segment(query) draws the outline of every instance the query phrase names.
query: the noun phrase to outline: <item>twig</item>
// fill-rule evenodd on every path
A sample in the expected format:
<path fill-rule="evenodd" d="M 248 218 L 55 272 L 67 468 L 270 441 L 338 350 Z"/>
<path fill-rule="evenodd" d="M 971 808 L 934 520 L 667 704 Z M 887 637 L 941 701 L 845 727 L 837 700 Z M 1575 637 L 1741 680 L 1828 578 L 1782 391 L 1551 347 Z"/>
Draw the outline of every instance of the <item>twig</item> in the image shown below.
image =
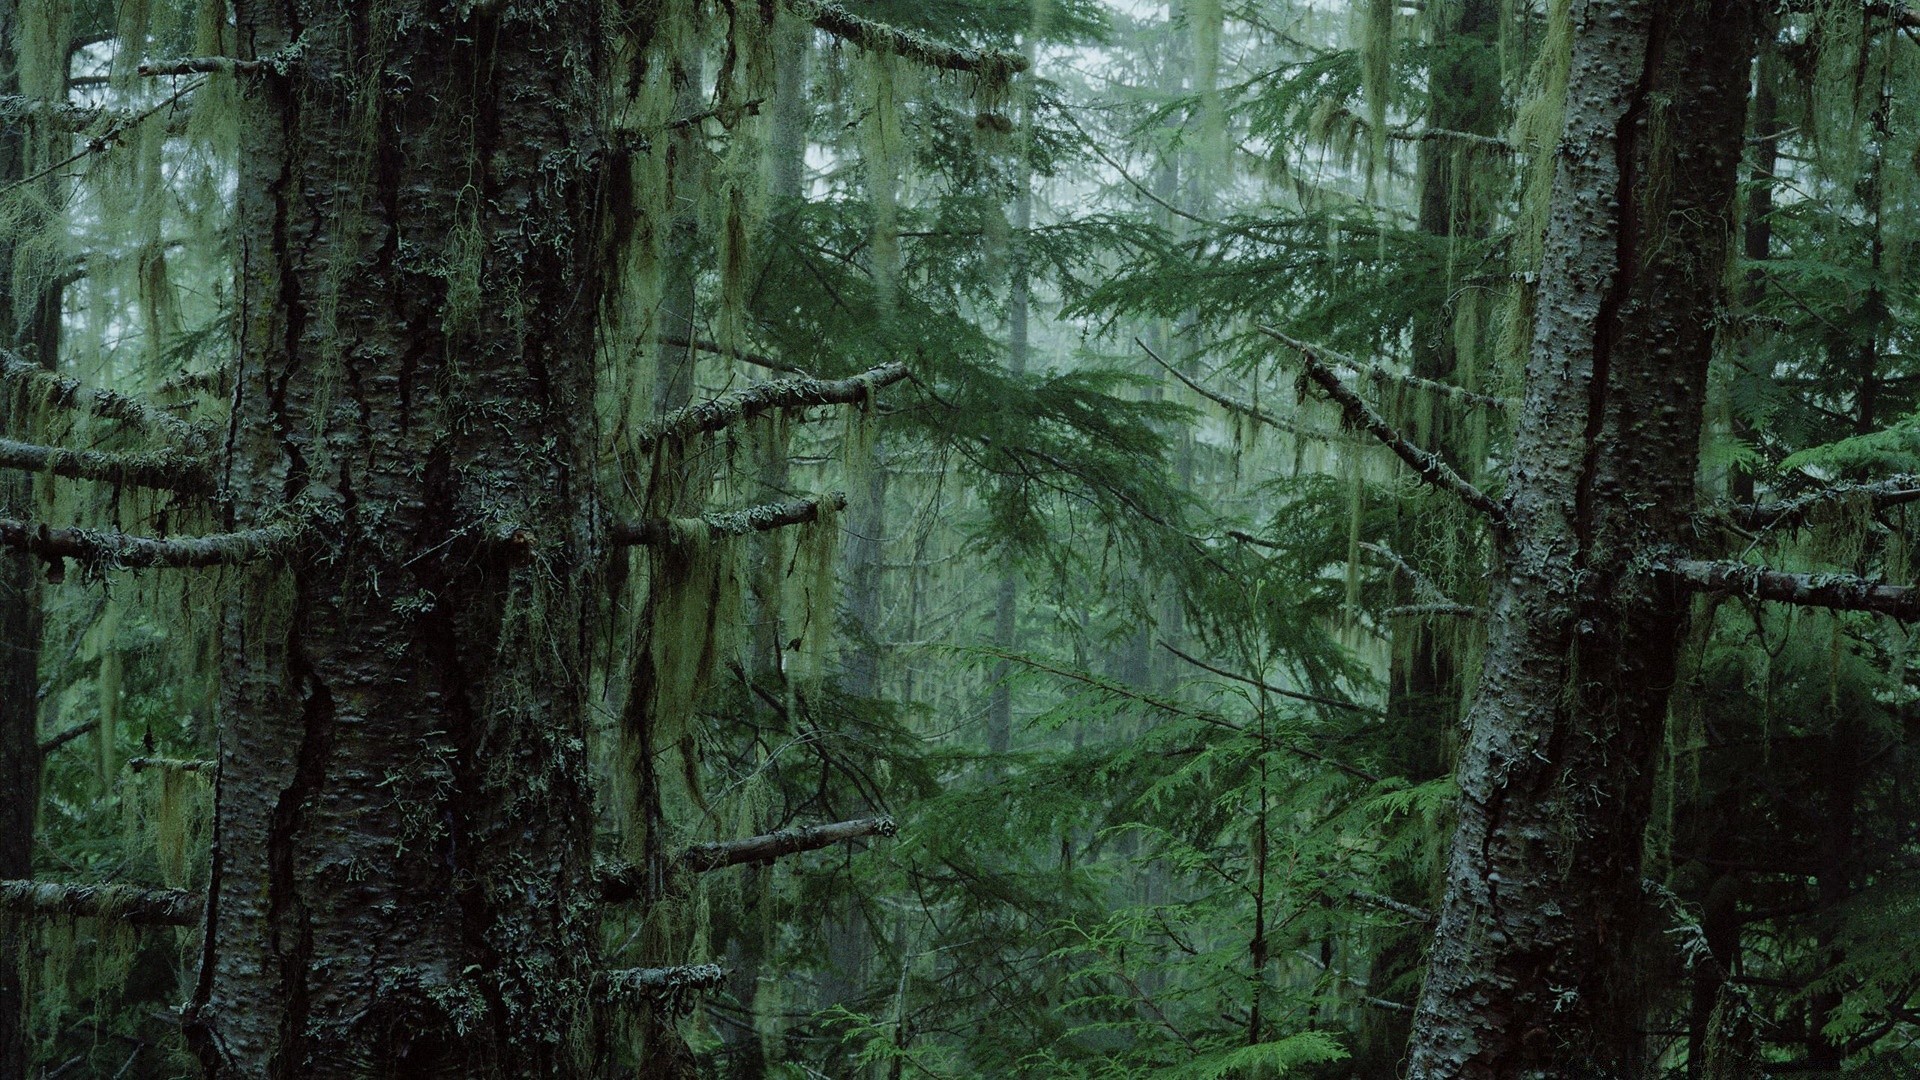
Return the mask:
<path fill-rule="evenodd" d="M 1496 526 L 1504 528 L 1507 517 L 1502 506 L 1457 473 L 1438 456 L 1411 443 L 1353 391 L 1346 387 L 1336 374 L 1319 359 L 1314 347 L 1264 326 L 1260 330 L 1294 347 L 1301 354 L 1307 375 L 1341 405 L 1349 423 L 1367 430 L 1410 466 L 1427 482 L 1448 491 L 1489 518 Z"/>
<path fill-rule="evenodd" d="M 845 493 L 835 492 L 821 499 L 805 499 L 782 503 L 765 504 L 726 514 L 713 514 L 690 520 L 703 524 L 711 537 L 736 537 L 818 520 L 822 500 L 834 511 L 846 509 L 847 501 Z M 644 521 L 616 523 L 611 527 L 611 543 L 623 546 L 659 546 L 673 543 L 677 533 L 674 520 L 661 518 Z"/>

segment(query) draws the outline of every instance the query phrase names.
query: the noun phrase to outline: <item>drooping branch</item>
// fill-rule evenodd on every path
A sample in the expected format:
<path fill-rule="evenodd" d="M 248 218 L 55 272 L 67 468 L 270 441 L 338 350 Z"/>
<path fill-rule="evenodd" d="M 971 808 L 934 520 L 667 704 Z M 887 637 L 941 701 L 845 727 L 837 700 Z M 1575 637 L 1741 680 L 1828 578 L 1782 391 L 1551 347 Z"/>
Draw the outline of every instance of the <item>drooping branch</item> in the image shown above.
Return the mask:
<path fill-rule="evenodd" d="M 114 453 L 53 447 L 0 439 L 0 468 L 49 473 L 70 478 L 94 480 L 117 485 L 144 487 L 191 495 L 211 495 L 214 491 L 213 473 L 204 459 L 164 450 L 141 453 Z"/>
<path fill-rule="evenodd" d="M 725 514 L 710 514 L 694 520 L 704 524 L 711 537 L 736 537 L 811 522 L 818 519 L 823 500 L 833 511 L 844 510 L 848 502 L 844 493 L 834 492 L 821 499 L 807 499 L 761 505 Z M 658 546 L 672 543 L 677 535 L 675 522 L 662 518 L 638 522 L 615 523 L 611 529 L 611 542 L 621 546 Z"/>
<path fill-rule="evenodd" d="M 836 5 L 818 0 L 788 0 L 789 9 L 819 29 L 870 51 L 893 54 L 936 69 L 969 72 L 991 84 L 1003 84 L 1028 67 L 1028 60 L 1020 54 L 1002 51 L 967 48 L 927 38 L 916 33 L 859 17 Z"/>
<path fill-rule="evenodd" d="M 1275 429 L 1301 437 L 1329 441 L 1341 441 L 1343 435 L 1308 427 L 1277 417 L 1253 404 L 1213 391 L 1191 378 L 1161 356 L 1141 339 L 1135 338 L 1136 342 L 1149 357 L 1154 360 L 1188 388 L 1232 412 L 1236 412 Z"/>
<path fill-rule="evenodd" d="M 138 756 L 127 759 L 125 766 L 129 771 L 136 772 L 151 769 L 156 770 L 182 772 L 212 772 L 217 766 L 217 761 L 212 759 L 186 759 L 146 756 Z"/>
<path fill-rule="evenodd" d="M 874 391 L 906 378 L 909 370 L 898 362 L 885 364 L 855 376 L 837 380 L 802 378 L 764 382 L 674 411 L 648 427 L 638 439 L 641 451 L 651 450 L 663 440 L 684 440 L 698 434 L 713 432 L 774 409 L 865 402 Z"/>
<path fill-rule="evenodd" d="M 1415 445 L 1396 430 L 1376 411 L 1344 384 L 1320 358 L 1314 346 L 1298 341 L 1263 326 L 1264 331 L 1295 348 L 1301 355 L 1307 377 L 1319 385 L 1341 406 L 1349 423 L 1367 430 L 1410 466 L 1423 480 L 1453 494 L 1469 506 L 1485 515 L 1498 526 L 1505 527 L 1506 515 L 1501 505 L 1462 477 L 1437 455 Z"/>
<path fill-rule="evenodd" d="M 237 564 L 275 556 L 298 538 L 302 530 L 289 523 L 240 532 L 181 538 L 157 538 L 74 528 L 51 528 L 43 524 L 0 518 L 0 544 L 49 559 L 72 558 L 98 569 L 182 568 Z"/>
<path fill-rule="evenodd" d="M 1798 526 L 1823 507 L 1855 501 L 1864 502 L 1875 510 L 1920 500 L 1920 476 L 1902 475 L 1868 483 L 1839 483 L 1787 499 L 1736 508 L 1731 515 L 1737 523 L 1748 528 L 1761 529 Z"/>
<path fill-rule="evenodd" d="M 136 430 L 161 434 L 172 439 L 188 452 L 202 452 L 212 445 L 213 433 L 210 428 L 186 422 L 139 398 L 109 390 L 86 387 L 79 381 L 57 375 L 5 349 L 0 349 L 0 383 L 15 385 L 53 406 L 83 411 L 98 418 L 123 423 Z"/>
<path fill-rule="evenodd" d="M 1682 560 L 1666 562 L 1664 569 L 1685 586 L 1696 591 L 1723 593 L 1789 604 L 1839 610 L 1866 611 L 1889 615 L 1903 621 L 1920 620 L 1920 590 L 1907 586 L 1892 585 L 1851 574 L 1789 573 L 1735 561 Z"/>
<path fill-rule="evenodd" d="M 118 919 L 137 925 L 191 925 L 199 921 L 204 900 L 197 894 L 177 889 L 150 889 L 116 884 L 78 885 L 18 880 L 0 880 L 0 910 L 36 916 L 58 916 Z"/>

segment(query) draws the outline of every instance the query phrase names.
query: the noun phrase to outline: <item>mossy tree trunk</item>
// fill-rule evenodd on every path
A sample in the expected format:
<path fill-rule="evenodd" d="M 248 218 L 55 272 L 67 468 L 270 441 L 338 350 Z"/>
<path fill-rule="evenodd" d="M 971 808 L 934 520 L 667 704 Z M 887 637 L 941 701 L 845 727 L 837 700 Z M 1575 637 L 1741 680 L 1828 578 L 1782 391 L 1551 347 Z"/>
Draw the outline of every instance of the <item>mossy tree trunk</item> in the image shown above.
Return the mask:
<path fill-rule="evenodd" d="M 266 74 L 247 76 L 237 197 L 239 385 L 226 465 L 229 527 L 252 528 L 292 512 L 324 523 L 287 566 L 240 571 L 225 617 L 215 844 L 203 962 L 186 1025 L 209 1076 L 590 1076 L 602 1029 L 593 989 L 598 923 L 588 887 L 592 821 L 585 747 L 586 644 L 601 536 L 591 479 L 593 318 L 598 308 L 592 174 L 602 26 L 596 4 L 244 1 L 234 7 L 242 56 L 271 60 Z"/>
<path fill-rule="evenodd" d="M 1749 0 L 1578 0 L 1572 5 L 1573 57 L 1523 403 L 1514 445 L 1493 587 L 1490 637 L 1459 768 L 1460 817 L 1411 1047 L 1411 1076 L 1440 1077 L 1632 1077 L 1642 1073 L 1641 852 L 1687 598 L 1654 568 L 1659 554 L 1689 537 L 1707 367 L 1723 296 L 1757 5 Z"/>

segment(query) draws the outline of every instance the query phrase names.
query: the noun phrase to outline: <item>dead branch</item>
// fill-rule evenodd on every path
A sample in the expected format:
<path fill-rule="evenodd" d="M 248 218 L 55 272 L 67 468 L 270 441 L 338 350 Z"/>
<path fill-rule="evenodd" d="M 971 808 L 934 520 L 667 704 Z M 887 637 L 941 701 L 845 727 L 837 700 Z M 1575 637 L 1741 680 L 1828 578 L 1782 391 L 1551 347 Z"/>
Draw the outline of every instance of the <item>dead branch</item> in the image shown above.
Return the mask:
<path fill-rule="evenodd" d="M 969 72 L 990 83 L 1004 84 L 1029 66 L 1026 58 L 1018 53 L 962 47 L 924 37 L 916 33 L 858 17 L 836 5 L 818 0 L 788 0 L 788 7 L 796 16 L 811 23 L 817 28 L 869 51 L 893 54 L 936 69 Z"/>
<path fill-rule="evenodd" d="M 1784 526 L 1790 528 L 1804 524 L 1813 513 L 1823 507 L 1857 500 L 1864 501 L 1875 510 L 1920 500 L 1920 476 L 1902 475 L 1869 483 L 1839 483 L 1787 499 L 1735 508 L 1731 515 L 1736 523 L 1747 528 L 1766 529 Z"/>
<path fill-rule="evenodd" d="M 679 856 L 679 865 L 692 872 L 703 872 L 747 863 L 766 862 L 787 855 L 824 848 L 843 841 L 869 836 L 891 837 L 897 833 L 897 826 L 891 816 L 874 817 L 786 830 L 732 841 L 700 843 L 689 848 Z"/>
<path fill-rule="evenodd" d="M 1438 456 L 1415 445 L 1393 428 L 1383 417 L 1343 383 L 1340 379 L 1320 358 L 1315 347 L 1291 338 L 1267 327 L 1260 327 L 1263 331 L 1295 348 L 1302 357 L 1306 375 L 1325 390 L 1341 406 L 1349 424 L 1367 430 L 1410 466 L 1428 483 L 1450 492 L 1469 506 L 1485 515 L 1498 527 L 1505 527 L 1506 519 L 1504 508 L 1456 472 Z"/>
<path fill-rule="evenodd" d="M 70 727 L 40 742 L 37 748 L 42 757 L 89 733 L 98 727 L 99 721 L 94 719 Z"/>
<path fill-rule="evenodd" d="M 1136 337 L 1136 342 L 1148 355 L 1188 388 L 1232 412 L 1236 412 L 1281 431 L 1301 437 L 1329 441 L 1343 441 L 1346 437 L 1341 434 L 1308 427 L 1277 417 L 1253 404 L 1210 390 L 1188 376 L 1162 357 L 1142 340 Z"/>
<path fill-rule="evenodd" d="M 113 453 L 52 447 L 0 439 L 0 468 L 49 473 L 69 478 L 93 480 L 120 486 L 133 486 L 165 490 L 187 495 L 212 495 L 215 489 L 213 474 L 204 459 L 164 450 L 139 453 Z"/>
<path fill-rule="evenodd" d="M 1362 361 L 1327 348 L 1307 345 L 1266 326 L 1260 326 L 1262 332 L 1297 350 L 1311 350 L 1336 364 L 1360 373 L 1379 384 L 1395 384 L 1415 389 L 1436 397 L 1498 412 L 1505 412 L 1512 403 L 1507 398 L 1471 391 L 1458 385 L 1398 371 L 1379 363 Z"/>
<path fill-rule="evenodd" d="M 51 528 L 43 524 L 0 518 L 0 544 L 49 559 L 72 558 L 93 569 L 187 568 L 237 564 L 274 556 L 297 539 L 302 530 L 288 523 L 239 532 L 180 538 L 157 538 L 75 528 Z"/>
<path fill-rule="evenodd" d="M 1162 639 L 1161 647 L 1185 662 L 1214 674 L 1255 687 L 1275 695 L 1340 709 L 1355 711 L 1374 716 L 1385 716 L 1383 712 L 1360 704 L 1277 687 L 1260 680 L 1215 666 L 1179 650 Z"/>
<path fill-rule="evenodd" d="M 684 440 L 699 434 L 712 432 L 774 409 L 864 402 L 878 389 L 907 378 L 907 368 L 898 362 L 885 364 L 855 376 L 837 380 L 802 378 L 765 382 L 679 409 L 649 426 L 638 439 L 640 449 L 647 452 L 665 440 Z"/>
<path fill-rule="evenodd" d="M 216 769 L 218 761 L 210 759 L 182 759 L 162 757 L 140 756 L 128 758 L 124 765 L 129 771 L 137 772 L 149 769 L 182 772 L 210 772 Z"/>
<path fill-rule="evenodd" d="M 693 996 L 699 992 L 719 987 L 725 978 L 727 972 L 715 963 L 672 967 L 619 969 L 602 972 L 599 986 L 608 999 L 622 1003 L 648 1004 L 677 1015 L 690 1011 Z"/>
<path fill-rule="evenodd" d="M 1425 909 L 1376 893 L 1360 890 L 1354 890 L 1348 893 L 1348 897 L 1364 905 L 1395 913 L 1423 924 L 1431 924 L 1434 920 L 1433 913 Z"/>
<path fill-rule="evenodd" d="M 250 60 L 221 56 L 200 57 L 190 57 L 143 63 L 138 66 L 137 73 L 143 77 L 159 77 L 195 74 L 242 74 L 251 75 L 273 70 L 267 60 Z"/>
<path fill-rule="evenodd" d="M 0 880 L 0 910 L 41 917 L 65 916 L 124 920 L 135 925 L 193 925 L 200 920 L 203 898 L 196 894 L 177 889 L 150 889 L 115 884 L 79 885 L 18 880 Z"/>
<path fill-rule="evenodd" d="M 5 349 L 0 349 L 0 383 L 15 385 L 57 407 L 83 411 L 98 418 L 123 423 L 136 430 L 164 434 L 190 453 L 204 452 L 213 445 L 215 435 L 211 428 L 183 421 L 145 400 L 115 391 L 86 387 L 77 380 L 57 375 Z"/>
<path fill-rule="evenodd" d="M 683 335 L 661 334 L 658 339 L 661 344 L 670 346 L 695 350 L 738 360 L 751 365 L 798 376 L 809 377 L 807 372 L 798 366 L 759 353 L 727 348 L 712 340 L 691 338 Z"/>
<path fill-rule="evenodd" d="M 1682 584 L 1696 591 L 1732 594 L 1781 603 L 1838 610 L 1866 611 L 1889 615 L 1904 622 L 1920 619 L 1920 591 L 1910 586 L 1892 585 L 1851 574 L 1791 573 L 1734 561 L 1672 560 L 1663 568 Z"/>
<path fill-rule="evenodd" d="M 1385 609 L 1381 614 L 1383 618 L 1408 617 L 1447 616 L 1471 619 L 1480 619 L 1485 617 L 1485 612 L 1473 606 L 1451 602 L 1431 602 L 1396 606 Z"/>
<path fill-rule="evenodd" d="M 805 499 L 782 503 L 765 504 L 730 513 L 706 515 L 694 520 L 704 524 L 710 537 L 736 537 L 811 522 L 818 519 L 823 500 L 833 511 L 844 510 L 848 502 L 844 493 L 834 492 L 821 499 Z M 675 522 L 661 518 L 637 522 L 615 523 L 611 529 L 611 543 L 622 546 L 660 546 L 674 543 L 676 536 Z"/>
<path fill-rule="evenodd" d="M 197 80 L 143 111 L 121 117 L 103 131 L 88 138 L 77 152 L 34 173 L 0 188 L 1 195 L 21 187 L 33 184 L 94 154 L 101 153 L 117 145 L 129 130 L 151 117 L 168 108 L 203 84 L 204 80 Z"/>

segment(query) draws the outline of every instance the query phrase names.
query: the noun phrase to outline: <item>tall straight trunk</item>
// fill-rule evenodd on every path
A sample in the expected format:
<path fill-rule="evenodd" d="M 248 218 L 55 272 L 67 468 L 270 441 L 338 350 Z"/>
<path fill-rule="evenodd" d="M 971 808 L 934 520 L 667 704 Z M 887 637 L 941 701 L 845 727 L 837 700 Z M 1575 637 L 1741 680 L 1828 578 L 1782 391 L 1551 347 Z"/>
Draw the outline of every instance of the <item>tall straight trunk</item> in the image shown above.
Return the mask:
<path fill-rule="evenodd" d="M 1030 287 L 1025 253 L 1032 212 L 1032 179 L 1030 169 L 1022 163 L 1010 222 L 1011 248 L 1009 263 L 1011 275 L 1008 310 L 1008 373 L 1017 379 L 1027 374 L 1029 345 Z M 995 592 L 993 644 L 1004 652 L 1016 649 L 1020 572 L 1012 552 L 1002 552 Z M 1011 666 L 1004 661 L 996 666 L 987 715 L 987 751 L 996 757 L 1010 752 L 1012 732 Z"/>
<path fill-rule="evenodd" d="M 1632 1077 L 1642 1073 L 1642 844 L 1687 598 L 1650 568 L 1651 557 L 1689 537 L 1707 367 L 1721 303 L 1758 5 L 1748 0 L 1577 0 L 1572 6 L 1572 64 L 1521 415 L 1516 432 L 1492 593 L 1490 637 L 1459 768 L 1459 821 L 1411 1046 L 1411 1076 L 1439 1077 Z"/>
<path fill-rule="evenodd" d="M 234 12 L 243 56 L 287 60 L 284 74 L 247 75 L 235 227 L 241 252 L 236 317 L 240 366 L 226 476 L 229 526 L 254 527 L 295 514 L 321 522 L 287 565 L 242 571 L 226 611 L 214 850 L 202 966 L 186 1027 L 210 1077 L 318 1076 L 584 1077 L 591 1074 L 601 1023 L 592 995 L 598 924 L 588 890 L 592 822 L 585 751 L 586 634 L 601 539 L 588 462 L 596 291 L 591 162 L 601 63 L 597 4 L 555 18 L 549 5 L 512 0 L 488 5 L 241 0 Z"/>

